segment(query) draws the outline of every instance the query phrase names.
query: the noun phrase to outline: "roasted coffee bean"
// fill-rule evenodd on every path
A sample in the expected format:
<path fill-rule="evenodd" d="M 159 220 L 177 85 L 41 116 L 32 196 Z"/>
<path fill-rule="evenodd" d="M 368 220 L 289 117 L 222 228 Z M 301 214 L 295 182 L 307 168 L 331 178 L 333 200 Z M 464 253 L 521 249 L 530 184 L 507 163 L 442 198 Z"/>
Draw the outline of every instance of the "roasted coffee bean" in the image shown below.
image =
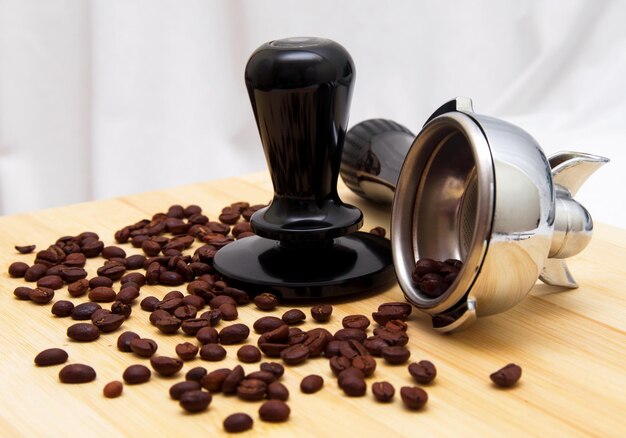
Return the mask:
<path fill-rule="evenodd" d="M 43 278 L 46 276 L 59 276 L 62 269 L 63 269 L 63 265 L 55 265 L 53 266 L 52 266 L 47 269 L 44 277 L 41 278 Z"/>
<path fill-rule="evenodd" d="M 248 338 L 250 330 L 245 324 L 234 324 L 223 328 L 219 333 L 219 342 L 225 345 L 229 345 L 238 343 L 242 342 Z"/>
<path fill-rule="evenodd" d="M 201 379 L 201 383 L 202 387 L 213 393 L 221 392 L 223 383 L 226 378 L 229 376 L 232 371 L 226 368 L 221 368 L 204 375 Z"/>
<path fill-rule="evenodd" d="M 309 356 L 309 348 L 301 344 L 296 344 L 286 348 L 281 351 L 280 356 L 285 363 L 289 365 L 295 365 L 304 362 Z"/>
<path fill-rule="evenodd" d="M 423 258 L 416 261 L 415 266 L 413 272 L 415 277 L 419 278 L 427 274 L 432 273 L 437 273 L 441 266 L 441 262 L 431 259 L 427 258 Z"/>
<path fill-rule="evenodd" d="M 88 274 L 86 270 L 82 268 L 78 267 L 64 267 L 60 269 L 59 275 L 63 281 L 70 284 L 76 281 L 86 278 Z M 40 282 L 43 278 L 39 280 Z"/>
<path fill-rule="evenodd" d="M 259 416 L 262 421 L 271 422 L 283 422 L 288 420 L 290 413 L 290 409 L 286 403 L 280 400 L 270 400 L 263 403 L 259 409 Z"/>
<path fill-rule="evenodd" d="M 243 369 L 240 365 L 236 365 L 233 369 L 223 381 L 222 386 L 222 392 L 225 394 L 233 394 L 236 390 L 241 381 L 243 381 L 245 377 L 245 373 Z"/>
<path fill-rule="evenodd" d="M 108 261 L 105 265 L 97 269 L 98 276 L 102 276 L 107 277 L 114 281 L 119 279 L 122 277 L 126 270 L 125 264 L 121 262 L 113 261 Z"/>
<path fill-rule="evenodd" d="M 385 324 L 384 328 L 389 331 L 393 331 L 391 332 L 397 331 L 406 332 L 408 327 L 406 323 L 406 322 L 399 320 L 390 320 Z"/>
<path fill-rule="evenodd" d="M 74 305 L 71 301 L 61 300 L 54 303 L 51 309 L 51 313 L 59 317 L 66 317 L 70 316 L 74 306 Z"/>
<path fill-rule="evenodd" d="M 162 333 L 167 334 L 172 334 L 176 333 L 182 324 L 181 320 L 176 317 L 170 316 L 160 318 L 156 321 L 155 325 Z"/>
<path fill-rule="evenodd" d="M 183 209 L 183 213 L 184 217 L 188 218 L 196 214 L 200 214 L 202 212 L 202 208 L 201 207 L 197 205 L 191 204 Z"/>
<path fill-rule="evenodd" d="M 191 380 L 179 382 L 170 387 L 169 392 L 170 397 L 175 400 L 180 400 L 181 396 L 186 392 L 194 390 L 200 390 L 201 386 L 199 382 Z"/>
<path fill-rule="evenodd" d="M 139 288 L 145 285 L 145 275 L 142 274 L 137 272 L 133 272 L 125 275 L 120 279 L 120 282 L 122 286 L 122 288 L 128 283 L 134 283 L 137 288 Z"/>
<path fill-rule="evenodd" d="M 183 304 L 179 307 L 174 310 L 174 316 L 182 321 L 184 321 L 190 319 L 195 318 L 197 313 L 197 309 L 193 306 Z"/>
<path fill-rule="evenodd" d="M 88 342 L 96 340 L 100 335 L 100 330 L 94 325 L 90 323 L 77 323 L 68 327 L 67 332 L 67 336 L 72 339 L 76 341 L 83 342 Z"/>
<path fill-rule="evenodd" d="M 339 356 L 341 353 L 341 348 L 342 344 L 346 343 L 348 341 L 342 341 L 332 340 L 326 345 L 324 353 L 325 357 L 330 358 L 334 356 Z"/>
<path fill-rule="evenodd" d="M 198 346 L 195 345 L 189 342 L 179 343 L 181 344 L 176 345 L 175 350 L 176 354 L 184 361 L 192 360 L 197 354 L 199 350 Z"/>
<path fill-rule="evenodd" d="M 433 273 L 429 273 L 420 278 L 417 284 L 422 293 L 430 297 L 438 297 L 442 295 L 448 287 L 448 283 L 444 282 L 444 277 L 438 274 Z"/>
<path fill-rule="evenodd" d="M 201 280 L 195 280 L 190 282 L 189 282 L 186 288 L 188 293 L 196 295 L 209 291 L 212 287 L 213 286 L 209 283 L 205 281 Z"/>
<path fill-rule="evenodd" d="M 237 433 L 246 431 L 252 429 L 253 425 L 253 419 L 248 415 L 244 413 L 234 413 L 225 418 L 223 422 L 223 427 L 226 432 L 231 433 Z"/>
<path fill-rule="evenodd" d="M 246 221 L 250 221 L 250 217 L 257 211 L 261 209 L 266 207 L 267 205 L 262 204 L 258 204 L 256 205 L 252 205 L 247 208 L 244 209 L 241 214 Z"/>
<path fill-rule="evenodd" d="M 329 364 L 332 371 L 335 375 L 339 375 L 339 373 L 347 369 L 352 367 L 352 361 L 344 356 L 334 356 L 330 358 Z"/>
<path fill-rule="evenodd" d="M 352 367 L 356 368 L 362 371 L 365 377 L 368 377 L 372 375 L 376 369 L 377 364 L 375 359 L 369 355 L 360 355 L 352 359 Z"/>
<path fill-rule="evenodd" d="M 117 314 L 111 313 L 100 318 L 92 322 L 100 331 L 105 333 L 114 331 L 120 327 L 125 320 L 125 316 Z"/>
<path fill-rule="evenodd" d="M 426 360 L 423 360 L 417 363 L 413 363 L 408 366 L 408 370 L 411 375 L 418 383 L 423 384 L 428 384 L 432 382 L 435 378 L 437 373 L 435 366 L 431 362 Z"/>
<path fill-rule="evenodd" d="M 126 253 L 122 248 L 115 246 L 107 246 L 102 249 L 101 253 L 102 257 L 106 259 L 119 258 L 124 258 L 126 257 Z"/>
<path fill-rule="evenodd" d="M 213 309 L 211 310 L 203 313 L 200 317 L 209 321 L 209 325 L 212 327 L 216 326 L 221 320 L 222 318 L 221 311 L 218 310 L 220 309 Z"/>
<path fill-rule="evenodd" d="M 34 282 L 38 280 L 43 277 L 46 273 L 48 266 L 44 264 L 39 263 L 35 263 L 26 270 L 23 276 L 26 282 Z"/>
<path fill-rule="evenodd" d="M 511 387 L 517 383 L 521 377 L 522 371 L 521 367 L 513 363 L 511 363 L 490 375 L 490 378 L 497 386 L 505 388 Z"/>
<path fill-rule="evenodd" d="M 62 368 L 59 373 L 59 380 L 63 383 L 75 384 L 86 383 L 93 381 L 96 377 L 96 373 L 94 369 L 88 365 L 80 364 L 69 364 Z"/>
<path fill-rule="evenodd" d="M 103 391 L 103 395 L 107 398 L 116 398 L 122 395 L 123 390 L 123 386 L 122 382 L 118 381 L 111 381 L 104 386 Z"/>
<path fill-rule="evenodd" d="M 278 379 L 279 378 L 284 374 L 284 368 L 281 364 L 274 362 L 263 362 L 260 366 L 260 370 L 270 372 Z"/>
<path fill-rule="evenodd" d="M 35 250 L 36 246 L 37 245 L 31 245 L 17 246 L 17 244 L 14 248 L 20 253 L 23 254 L 27 254 L 31 253 Z"/>
<path fill-rule="evenodd" d="M 182 322 L 181 327 L 183 332 L 189 335 L 197 335 L 198 331 L 205 327 L 209 327 L 210 323 L 208 319 L 200 318 L 196 318 L 194 319 L 188 319 Z"/>
<path fill-rule="evenodd" d="M 311 315 L 314 320 L 318 322 L 327 322 L 330 318 L 332 314 L 333 310 L 333 306 L 326 304 L 318 305 L 311 308 Z"/>
<path fill-rule="evenodd" d="M 282 351 L 286 349 L 289 345 L 288 344 L 271 342 L 265 342 L 261 339 L 259 339 L 258 346 L 261 351 L 268 357 L 272 357 L 273 358 L 281 356 Z"/>
<path fill-rule="evenodd" d="M 261 310 L 265 311 L 269 311 L 273 310 L 277 307 L 278 303 L 278 298 L 274 294 L 268 293 L 263 293 L 256 296 L 253 300 L 254 304 Z"/>
<path fill-rule="evenodd" d="M 302 322 L 306 319 L 306 315 L 301 310 L 297 309 L 292 309 L 282 314 L 282 319 L 286 324 L 291 325 L 298 324 Z"/>
<path fill-rule="evenodd" d="M 342 381 L 346 378 L 351 377 L 361 379 L 363 380 L 365 377 L 362 371 L 358 369 L 353 367 L 349 367 L 337 374 L 337 380 L 340 387 L 341 387 Z"/>
<path fill-rule="evenodd" d="M 191 369 L 186 373 L 185 378 L 187 380 L 192 380 L 200 382 L 202 379 L 207 373 L 207 372 L 206 368 L 199 366 L 200 367 L 195 367 Z"/>
<path fill-rule="evenodd" d="M 334 340 L 342 340 L 346 341 L 350 340 L 354 340 L 358 341 L 362 343 L 368 337 L 365 331 L 357 329 L 344 328 L 337 331 L 334 336 Z"/>
<path fill-rule="evenodd" d="M 364 315 L 350 315 L 343 318 L 342 323 L 343 327 L 348 329 L 352 329 L 365 330 L 370 324 L 370 320 Z"/>
<path fill-rule="evenodd" d="M 232 228 L 231 232 L 233 236 L 237 237 L 242 233 L 252 232 L 250 223 L 248 222 L 242 222 L 235 224 Z"/>
<path fill-rule="evenodd" d="M 273 382 L 277 380 L 276 376 L 271 372 L 267 371 L 259 370 L 260 371 L 255 371 L 251 372 L 246 375 L 246 379 L 256 379 L 261 380 L 267 384 L 268 385 Z"/>
<path fill-rule="evenodd" d="M 130 345 L 133 339 L 140 339 L 139 335 L 131 331 L 125 331 L 118 336 L 117 342 L 117 346 L 118 350 L 125 352 L 132 352 Z"/>
<path fill-rule="evenodd" d="M 199 390 L 192 390 L 183 393 L 180 398 L 179 403 L 182 408 L 188 412 L 193 413 L 200 412 L 207 409 L 212 399 L 210 392 Z"/>
<path fill-rule="evenodd" d="M 219 339 L 219 335 L 216 329 L 212 327 L 202 327 L 196 334 L 196 339 L 202 344 L 217 343 Z"/>
<path fill-rule="evenodd" d="M 169 206 L 166 216 L 170 218 L 174 218 L 181 219 L 184 217 L 184 209 L 181 205 L 177 204 L 176 204 Z"/>
<path fill-rule="evenodd" d="M 392 401 L 395 393 L 395 388 L 388 382 L 384 381 L 382 382 L 376 382 L 372 384 L 372 392 L 375 398 L 379 402 L 386 403 Z"/>
<path fill-rule="evenodd" d="M 82 303 L 75 306 L 72 310 L 71 315 L 72 319 L 77 320 L 89 320 L 95 311 L 102 308 L 99 304 L 91 302 L 85 302 L 87 303 Z"/>
<path fill-rule="evenodd" d="M 163 318 L 167 318 L 172 317 L 170 313 L 166 311 L 161 309 L 158 309 L 150 313 L 149 321 L 154 325 L 156 325 L 157 321 Z"/>
<path fill-rule="evenodd" d="M 37 366 L 48 366 L 61 364 L 67 361 L 68 357 L 67 352 L 59 348 L 52 348 L 41 351 L 35 358 L 34 361 Z"/>
<path fill-rule="evenodd" d="M 272 399 L 286 401 L 289 397 L 289 392 L 285 385 L 279 382 L 275 381 L 270 383 L 267 387 L 267 398 Z"/>
<path fill-rule="evenodd" d="M 373 228 L 368 232 L 370 233 L 380 237 L 382 237 L 384 238 L 386 234 L 386 230 L 382 227 L 378 226 Z"/>
<path fill-rule="evenodd" d="M 220 306 L 219 309 L 221 313 L 223 321 L 230 321 L 234 320 L 238 318 L 238 313 L 237 306 L 227 303 Z"/>
<path fill-rule="evenodd" d="M 66 256 L 66 258 L 63 263 L 65 266 L 70 267 L 82 268 L 85 266 L 86 262 L 86 257 L 81 253 L 71 253 Z"/>
<path fill-rule="evenodd" d="M 143 310 L 151 312 L 154 311 L 156 306 L 160 301 L 159 299 L 153 296 L 147 296 L 141 301 L 140 306 Z"/>
<path fill-rule="evenodd" d="M 238 397 L 244 400 L 253 401 L 257 401 L 265 398 L 266 396 L 267 387 L 266 383 L 260 380 L 256 379 L 252 379 L 246 378 L 238 385 L 236 392 Z"/>
<path fill-rule="evenodd" d="M 363 345 L 371 355 L 376 356 L 382 356 L 382 349 L 390 345 L 381 338 L 377 336 L 371 336 L 366 339 L 363 343 Z"/>
<path fill-rule="evenodd" d="M 164 271 L 159 274 L 158 278 L 158 282 L 163 285 L 174 286 L 182 285 L 184 282 L 184 278 L 178 272 L 172 271 Z"/>
<path fill-rule="evenodd" d="M 164 310 L 170 313 L 173 313 L 176 308 L 182 305 L 182 298 L 172 297 L 174 298 L 165 299 L 157 304 L 155 307 L 155 310 Z"/>
<path fill-rule="evenodd" d="M 347 395 L 351 397 L 357 397 L 365 395 L 367 387 L 365 380 L 361 378 L 353 376 L 348 376 L 341 380 L 340 386 L 343 391 Z"/>
<path fill-rule="evenodd" d="M 72 297 L 78 297 L 84 295 L 89 289 L 89 281 L 86 279 L 81 279 L 70 284 L 67 289 L 69 293 Z"/>
<path fill-rule="evenodd" d="M 33 289 L 29 287 L 21 286 L 19 286 L 14 289 L 14 295 L 17 299 L 22 300 L 30 300 L 30 294 Z"/>
<path fill-rule="evenodd" d="M 411 313 L 412 309 L 411 305 L 407 303 L 392 302 L 390 303 L 385 303 L 380 305 L 377 312 L 372 313 L 373 319 L 379 324 L 384 326 L 388 321 L 393 320 L 406 320 Z"/>
<path fill-rule="evenodd" d="M 240 216 L 240 212 L 237 210 L 230 207 L 227 207 L 222 210 L 222 212 L 217 219 L 224 224 L 233 225 L 239 220 Z"/>
<path fill-rule="evenodd" d="M 124 262 L 127 270 L 136 270 L 142 268 L 146 260 L 146 257 L 140 254 L 136 254 L 136 255 L 127 256 Z M 142 273 L 141 276 L 144 277 L 144 281 L 145 281 L 145 277 Z M 128 274 L 126 275 L 130 275 L 132 274 Z"/>
<path fill-rule="evenodd" d="M 205 360 L 210 361 L 220 361 L 225 358 L 227 353 L 225 349 L 221 345 L 212 343 L 213 344 L 208 344 L 204 345 L 200 350 L 200 357 Z"/>
<path fill-rule="evenodd" d="M 183 297 L 182 304 L 195 307 L 198 310 L 204 307 L 205 306 L 205 302 L 203 298 L 199 296 L 195 295 L 187 295 Z"/>
<path fill-rule="evenodd" d="M 54 290 L 44 287 L 39 287 L 32 289 L 29 293 L 29 299 L 34 302 L 38 304 L 46 304 L 50 302 L 53 298 L 55 294 Z"/>
<path fill-rule="evenodd" d="M 137 339 L 132 339 L 130 342 L 130 349 L 136 354 L 142 357 L 150 358 L 157 350 L 158 346 L 156 342 L 150 339 L 142 338 Z"/>
<path fill-rule="evenodd" d="M 410 387 L 406 386 L 401 388 L 400 392 L 401 398 L 405 406 L 410 409 L 415 410 L 419 410 L 427 403 L 428 399 L 428 395 L 423 389 L 416 387 Z"/>
<path fill-rule="evenodd" d="M 263 333 L 269 332 L 278 328 L 285 325 L 285 322 L 281 319 L 276 317 L 270 316 L 265 316 L 267 317 L 262 317 L 256 320 L 253 326 L 254 331 L 260 334 L 265 334 Z"/>
<path fill-rule="evenodd" d="M 238 359 L 242 362 L 247 363 L 253 363 L 261 361 L 261 354 L 260 350 L 256 347 L 252 345 L 244 345 L 238 349 L 237 354 Z"/>
<path fill-rule="evenodd" d="M 9 264 L 8 272 L 11 277 L 19 278 L 24 277 L 25 274 L 29 267 L 29 265 L 23 262 L 15 262 L 10 265 Z"/>
<path fill-rule="evenodd" d="M 318 375 L 309 375 L 303 378 L 300 384 L 300 388 L 303 393 L 310 394 L 317 392 L 323 387 L 324 381 L 322 377 Z"/>
<path fill-rule="evenodd" d="M 109 315 L 113 312 L 107 309 L 96 309 L 91 316 L 91 320 L 93 324 L 96 320 L 97 320 L 102 318 L 107 315 Z"/>
<path fill-rule="evenodd" d="M 227 295 L 219 295 L 210 300 L 209 305 L 212 309 L 216 309 L 221 307 L 224 304 L 230 304 L 236 306 L 237 304 L 235 300 L 231 297 Z"/>
<path fill-rule="evenodd" d="M 139 364 L 128 366 L 123 373 L 123 379 L 126 383 L 131 384 L 139 384 L 147 382 L 151 376 L 151 372 L 149 368 L 143 365 Z"/>
<path fill-rule="evenodd" d="M 229 295 L 230 297 L 234 299 L 237 305 L 244 305 L 249 303 L 250 302 L 250 298 L 248 294 L 244 291 L 243 290 L 231 287 L 227 287 L 229 288 L 226 288 L 225 293 Z"/>
<path fill-rule="evenodd" d="M 153 369 L 159 374 L 166 377 L 175 375 L 177 373 L 182 369 L 183 363 L 182 359 L 164 356 L 152 356 L 150 359 L 150 363 Z"/>
<path fill-rule="evenodd" d="M 125 287 L 119 291 L 116 297 L 116 301 L 129 305 L 139 296 L 139 289 L 135 287 Z"/>
<path fill-rule="evenodd" d="M 178 305 L 182 305 L 182 299 L 184 298 L 184 294 L 180 291 L 176 290 L 173 290 L 164 295 L 163 300 L 164 302 L 170 300 L 181 300 Z"/>
<path fill-rule="evenodd" d="M 112 287 L 114 281 L 107 277 L 101 276 L 96 276 L 98 277 L 94 277 L 89 280 L 89 288 L 94 289 L 98 287 Z"/>
<path fill-rule="evenodd" d="M 406 347 L 402 346 L 389 346 L 385 347 L 381 350 L 382 356 L 386 362 L 393 365 L 403 364 L 409 359 L 410 355 L 410 351 Z"/>
<path fill-rule="evenodd" d="M 347 341 L 338 341 L 342 344 L 339 345 L 339 354 L 351 360 L 360 355 L 368 355 L 368 352 L 363 345 L 363 344 L 358 341 L 352 340 Z"/>
<path fill-rule="evenodd" d="M 116 293 L 111 287 L 107 287 L 101 286 L 102 287 L 97 287 L 89 291 L 88 297 L 91 301 L 98 302 L 111 302 L 115 301 Z"/>
<path fill-rule="evenodd" d="M 405 346 L 408 342 L 408 336 L 405 332 L 397 331 L 390 331 L 384 328 L 380 329 L 376 329 L 374 332 L 375 336 L 381 339 L 389 345 L 394 346 Z"/>
<path fill-rule="evenodd" d="M 129 304 L 124 303 L 120 301 L 116 301 L 112 304 L 111 308 L 111 312 L 114 314 L 122 316 L 126 319 L 131 316 L 132 310 L 131 305 Z"/>

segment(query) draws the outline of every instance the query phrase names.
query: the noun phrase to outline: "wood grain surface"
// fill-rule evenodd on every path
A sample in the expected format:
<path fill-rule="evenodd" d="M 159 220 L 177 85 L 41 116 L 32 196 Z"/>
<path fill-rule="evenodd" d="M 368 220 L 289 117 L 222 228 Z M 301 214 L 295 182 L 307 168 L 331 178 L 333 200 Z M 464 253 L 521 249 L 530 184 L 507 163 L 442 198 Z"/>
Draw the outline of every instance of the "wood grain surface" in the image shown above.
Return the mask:
<path fill-rule="evenodd" d="M 193 339 L 182 334 L 163 336 L 148 321 L 148 314 L 135 305 L 131 318 L 116 332 L 102 335 L 98 341 L 84 344 L 70 341 L 64 333 L 73 320 L 51 316 L 50 304 L 42 306 L 14 299 L 13 289 L 24 281 L 8 277 L 7 268 L 12 261 L 32 262 L 34 255 L 19 255 L 12 246 L 34 244 L 41 250 L 63 235 L 74 235 L 86 230 L 97 231 L 106 244 L 113 244 L 113 231 L 176 204 L 199 204 L 213 220 L 225 205 L 241 200 L 263 204 L 272 198 L 271 184 L 265 173 L 217 181 L 0 218 L 1 271 L 0 316 L 0 436 L 211 436 L 223 433 L 222 420 L 233 412 L 246 412 L 254 418 L 254 429 L 242 436 L 457 436 L 526 435 L 549 436 L 626 436 L 626 272 L 624 265 L 626 250 L 626 230 L 597 224 L 593 241 L 583 253 L 571 260 L 570 266 L 581 288 L 560 293 L 539 283 L 528 298 L 507 313 L 483 319 L 467 331 L 453 335 L 442 335 L 431 331 L 428 318 L 414 311 L 409 322 L 411 361 L 430 359 L 438 367 L 438 379 L 426 388 L 430 398 L 425 410 L 414 412 L 404 409 L 399 397 L 400 386 L 414 385 L 405 365 L 391 366 L 378 359 L 378 369 L 368 383 L 385 380 L 396 386 L 396 396 L 392 404 L 375 403 L 370 391 L 362 398 L 347 398 L 336 384 L 325 358 L 318 358 L 287 369 L 283 381 L 290 390 L 291 419 L 285 424 L 262 423 L 257 414 L 260 402 L 246 402 L 216 393 L 207 412 L 187 415 L 168 395 L 169 386 L 180 380 L 189 368 L 202 365 L 210 369 L 236 366 L 236 346 L 227 346 L 228 358 L 219 364 L 196 359 L 186 363 L 178 377 L 166 378 L 154 376 L 148 384 L 126 386 L 120 399 L 104 399 L 102 389 L 107 382 L 120 379 L 126 366 L 149 361 L 115 349 L 116 338 L 122 330 L 132 330 L 159 343 L 159 354 L 174 356 L 175 344 Z M 57 376 L 61 366 L 38 368 L 32 363 L 37 352 L 50 347 L 63 347 L 70 355 L 69 363 L 88 363 L 98 371 L 96 381 L 81 385 L 60 384 Z M 376 295 L 335 302 L 332 320 L 322 326 L 334 331 L 341 327 L 341 318 L 352 313 L 370 315 L 381 302 L 403 300 L 398 285 Z M 364 209 L 366 230 L 379 225 L 388 229 L 388 209 L 370 205 L 340 186 L 341 198 Z M 491 385 L 489 374 L 512 361 L 523 367 L 523 377 L 516 387 L 504 391 Z M 317 394 L 305 395 L 298 390 L 301 378 L 312 373 L 323 375 L 326 386 Z M 240 320 L 250 325 L 260 316 L 279 315 L 292 306 L 282 306 L 269 314 L 249 305 L 240 308 Z M 140 294 L 161 296 L 174 288 L 145 286 Z M 65 288 L 56 292 L 55 300 L 68 299 L 77 303 L 87 298 L 71 299 Z M 309 316 L 302 329 L 321 326 L 310 319 L 309 306 L 300 306 Z M 103 259 L 89 259 L 87 269 L 93 275 Z M 246 371 L 258 370 L 258 364 L 243 364 Z M 257 335 L 253 333 L 247 342 L 256 344 Z M 128 254 L 140 252 L 126 244 Z"/>

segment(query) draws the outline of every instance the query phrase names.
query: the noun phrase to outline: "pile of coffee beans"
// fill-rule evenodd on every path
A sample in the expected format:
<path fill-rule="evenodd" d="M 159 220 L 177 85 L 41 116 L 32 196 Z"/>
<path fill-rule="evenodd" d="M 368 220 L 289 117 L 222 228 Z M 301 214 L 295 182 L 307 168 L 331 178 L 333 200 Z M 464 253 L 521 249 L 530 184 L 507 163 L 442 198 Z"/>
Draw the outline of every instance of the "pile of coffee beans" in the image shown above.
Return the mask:
<path fill-rule="evenodd" d="M 389 366 L 407 365 L 411 356 L 406 322 L 413 308 L 405 302 L 383 303 L 370 316 L 359 314 L 345 316 L 341 322 L 342 327 L 333 333 L 322 326 L 303 331 L 300 327 L 308 318 L 301 309 L 280 309 L 279 298 L 267 291 L 251 298 L 246 291 L 232 287 L 213 268 L 213 258 L 221 248 L 236 240 L 253 235 L 249 222 L 251 214 L 265 206 L 236 202 L 222 209 L 217 222 L 210 221 L 199 206 L 173 205 L 165 212 L 124 227 L 115 233 L 116 243 L 132 245 L 144 254 L 129 255 L 121 246 L 107 246 L 93 231 L 62 237 L 45 249 L 37 252 L 33 263 L 15 262 L 7 268 L 10 276 L 34 283 L 36 287 L 19 286 L 13 292 L 17 299 L 47 305 L 65 285 L 70 298 L 86 301 L 75 304 L 68 300 L 57 300 L 51 307 L 52 316 L 78 321 L 67 328 L 67 338 L 80 342 L 95 342 L 101 334 L 120 330 L 132 312 L 145 285 L 181 286 L 160 297 L 145 295 L 138 304 L 158 331 L 169 336 L 183 333 L 188 338 L 175 346 L 175 356 L 161 355 L 157 341 L 126 330 L 117 337 L 117 350 L 142 359 L 149 359 L 150 368 L 141 362 L 128 366 L 117 380 L 107 383 L 102 390 L 106 399 L 122 396 L 124 384 L 135 385 L 149 382 L 153 375 L 168 377 L 179 375 L 185 362 L 199 357 L 203 362 L 223 361 L 228 353 L 224 346 L 243 344 L 235 351 L 238 361 L 245 364 L 260 363 L 258 370 L 246 373 L 242 367 L 207 369 L 201 366 L 190 369 L 183 380 L 173 384 L 169 390 L 170 397 L 190 414 L 208 409 L 215 393 L 232 394 L 243 400 L 263 402 L 257 412 L 261 421 L 286 422 L 290 415 L 288 388 L 280 381 L 286 369 L 279 362 L 260 362 L 266 358 L 280 360 L 289 367 L 319 358 L 326 358 L 339 386 L 348 397 L 360 397 L 367 393 L 367 381 L 377 368 L 379 357 Z M 444 292 L 463 266 L 457 259 L 440 262 L 421 258 L 416 263 L 413 279 L 431 297 Z M 73 362 L 59 371 L 59 380 L 64 383 L 88 383 L 96 378 L 96 371 L 88 365 Z M 408 373 L 420 386 L 432 383 L 437 374 L 435 366 L 427 359 L 408 365 Z M 260 312 L 279 312 L 259 317 L 251 327 L 257 336 L 256 345 L 248 343 L 251 328 L 237 321 L 240 307 L 247 305 L 251 300 Z M 400 389 L 401 400 L 408 409 L 420 409 L 427 403 L 428 395 L 421 387 L 406 386 Z M 491 375 L 492 382 L 501 387 L 512 387 L 521 376 L 521 367 L 511 364 Z M 51 348 L 35 356 L 35 364 L 42 367 L 64 364 L 69 358 L 63 349 Z M 234 413 L 223 420 L 223 428 L 229 432 L 239 432 L 253 428 L 253 419 L 245 413 Z M 371 391 L 375 400 L 385 404 L 393 400 L 396 390 L 387 380 L 372 383 Z M 300 392 L 310 395 L 322 390 L 325 384 L 321 376 L 313 374 L 301 379 Z M 325 324 L 332 318 L 333 308 L 329 303 L 310 307 L 310 316 L 316 323 Z M 91 278 L 85 269 L 87 259 L 101 256 L 105 261 Z M 22 254 L 34 252 L 35 244 L 15 247 Z M 384 237 L 385 229 L 376 226 L 370 233 Z M 370 335 L 372 320 L 376 325 Z"/>

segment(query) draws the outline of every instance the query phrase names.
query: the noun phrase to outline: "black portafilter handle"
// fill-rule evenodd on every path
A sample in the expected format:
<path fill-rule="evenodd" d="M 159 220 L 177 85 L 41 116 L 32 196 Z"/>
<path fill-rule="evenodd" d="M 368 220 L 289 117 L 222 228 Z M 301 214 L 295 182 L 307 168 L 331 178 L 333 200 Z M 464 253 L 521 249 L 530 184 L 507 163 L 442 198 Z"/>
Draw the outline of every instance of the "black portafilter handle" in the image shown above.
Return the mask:
<path fill-rule="evenodd" d="M 270 205 L 254 214 L 251 219 L 252 230 L 259 236 L 279 241 L 286 245 L 320 244 L 358 230 L 364 219 L 359 209 L 343 203 L 337 193 L 337 182 L 355 74 L 354 64 L 349 54 L 341 45 L 328 39 L 303 37 L 277 40 L 262 45 L 251 56 L 245 69 L 245 80 L 274 188 L 274 196 Z"/>
<path fill-rule="evenodd" d="M 392 202 L 395 189 L 402 166 L 409 149 L 415 139 L 415 135 L 405 127 L 393 121 L 384 119 L 369 119 L 354 126 L 347 132 L 340 170 L 343 181 L 352 191 L 364 198 L 380 203 L 388 204 Z"/>

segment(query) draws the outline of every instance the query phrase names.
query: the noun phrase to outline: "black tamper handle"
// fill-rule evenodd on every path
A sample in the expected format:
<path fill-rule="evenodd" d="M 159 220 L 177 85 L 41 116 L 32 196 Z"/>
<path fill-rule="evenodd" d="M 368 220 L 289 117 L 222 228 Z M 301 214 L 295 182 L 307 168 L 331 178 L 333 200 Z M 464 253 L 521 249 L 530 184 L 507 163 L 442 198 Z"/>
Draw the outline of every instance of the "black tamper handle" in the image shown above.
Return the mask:
<path fill-rule="evenodd" d="M 399 175 L 406 155 L 415 138 L 414 134 L 404 126 L 390 120 L 382 119 L 369 119 L 354 126 L 349 130 L 346 136 L 340 171 L 344 183 L 354 192 L 364 198 L 380 203 L 391 203 Z"/>
<path fill-rule="evenodd" d="M 343 145 L 347 127 L 350 103 L 355 73 L 353 62 L 347 51 L 340 45 L 328 39 L 303 37 L 277 40 L 262 45 L 251 56 L 245 69 L 245 80 L 274 187 L 274 197 L 270 206 L 255 213 L 251 220 L 252 227 L 257 235 L 287 243 L 300 243 L 326 241 L 356 231 L 362 224 L 362 213 L 355 207 L 342 203 L 337 193 L 337 181 Z"/>

